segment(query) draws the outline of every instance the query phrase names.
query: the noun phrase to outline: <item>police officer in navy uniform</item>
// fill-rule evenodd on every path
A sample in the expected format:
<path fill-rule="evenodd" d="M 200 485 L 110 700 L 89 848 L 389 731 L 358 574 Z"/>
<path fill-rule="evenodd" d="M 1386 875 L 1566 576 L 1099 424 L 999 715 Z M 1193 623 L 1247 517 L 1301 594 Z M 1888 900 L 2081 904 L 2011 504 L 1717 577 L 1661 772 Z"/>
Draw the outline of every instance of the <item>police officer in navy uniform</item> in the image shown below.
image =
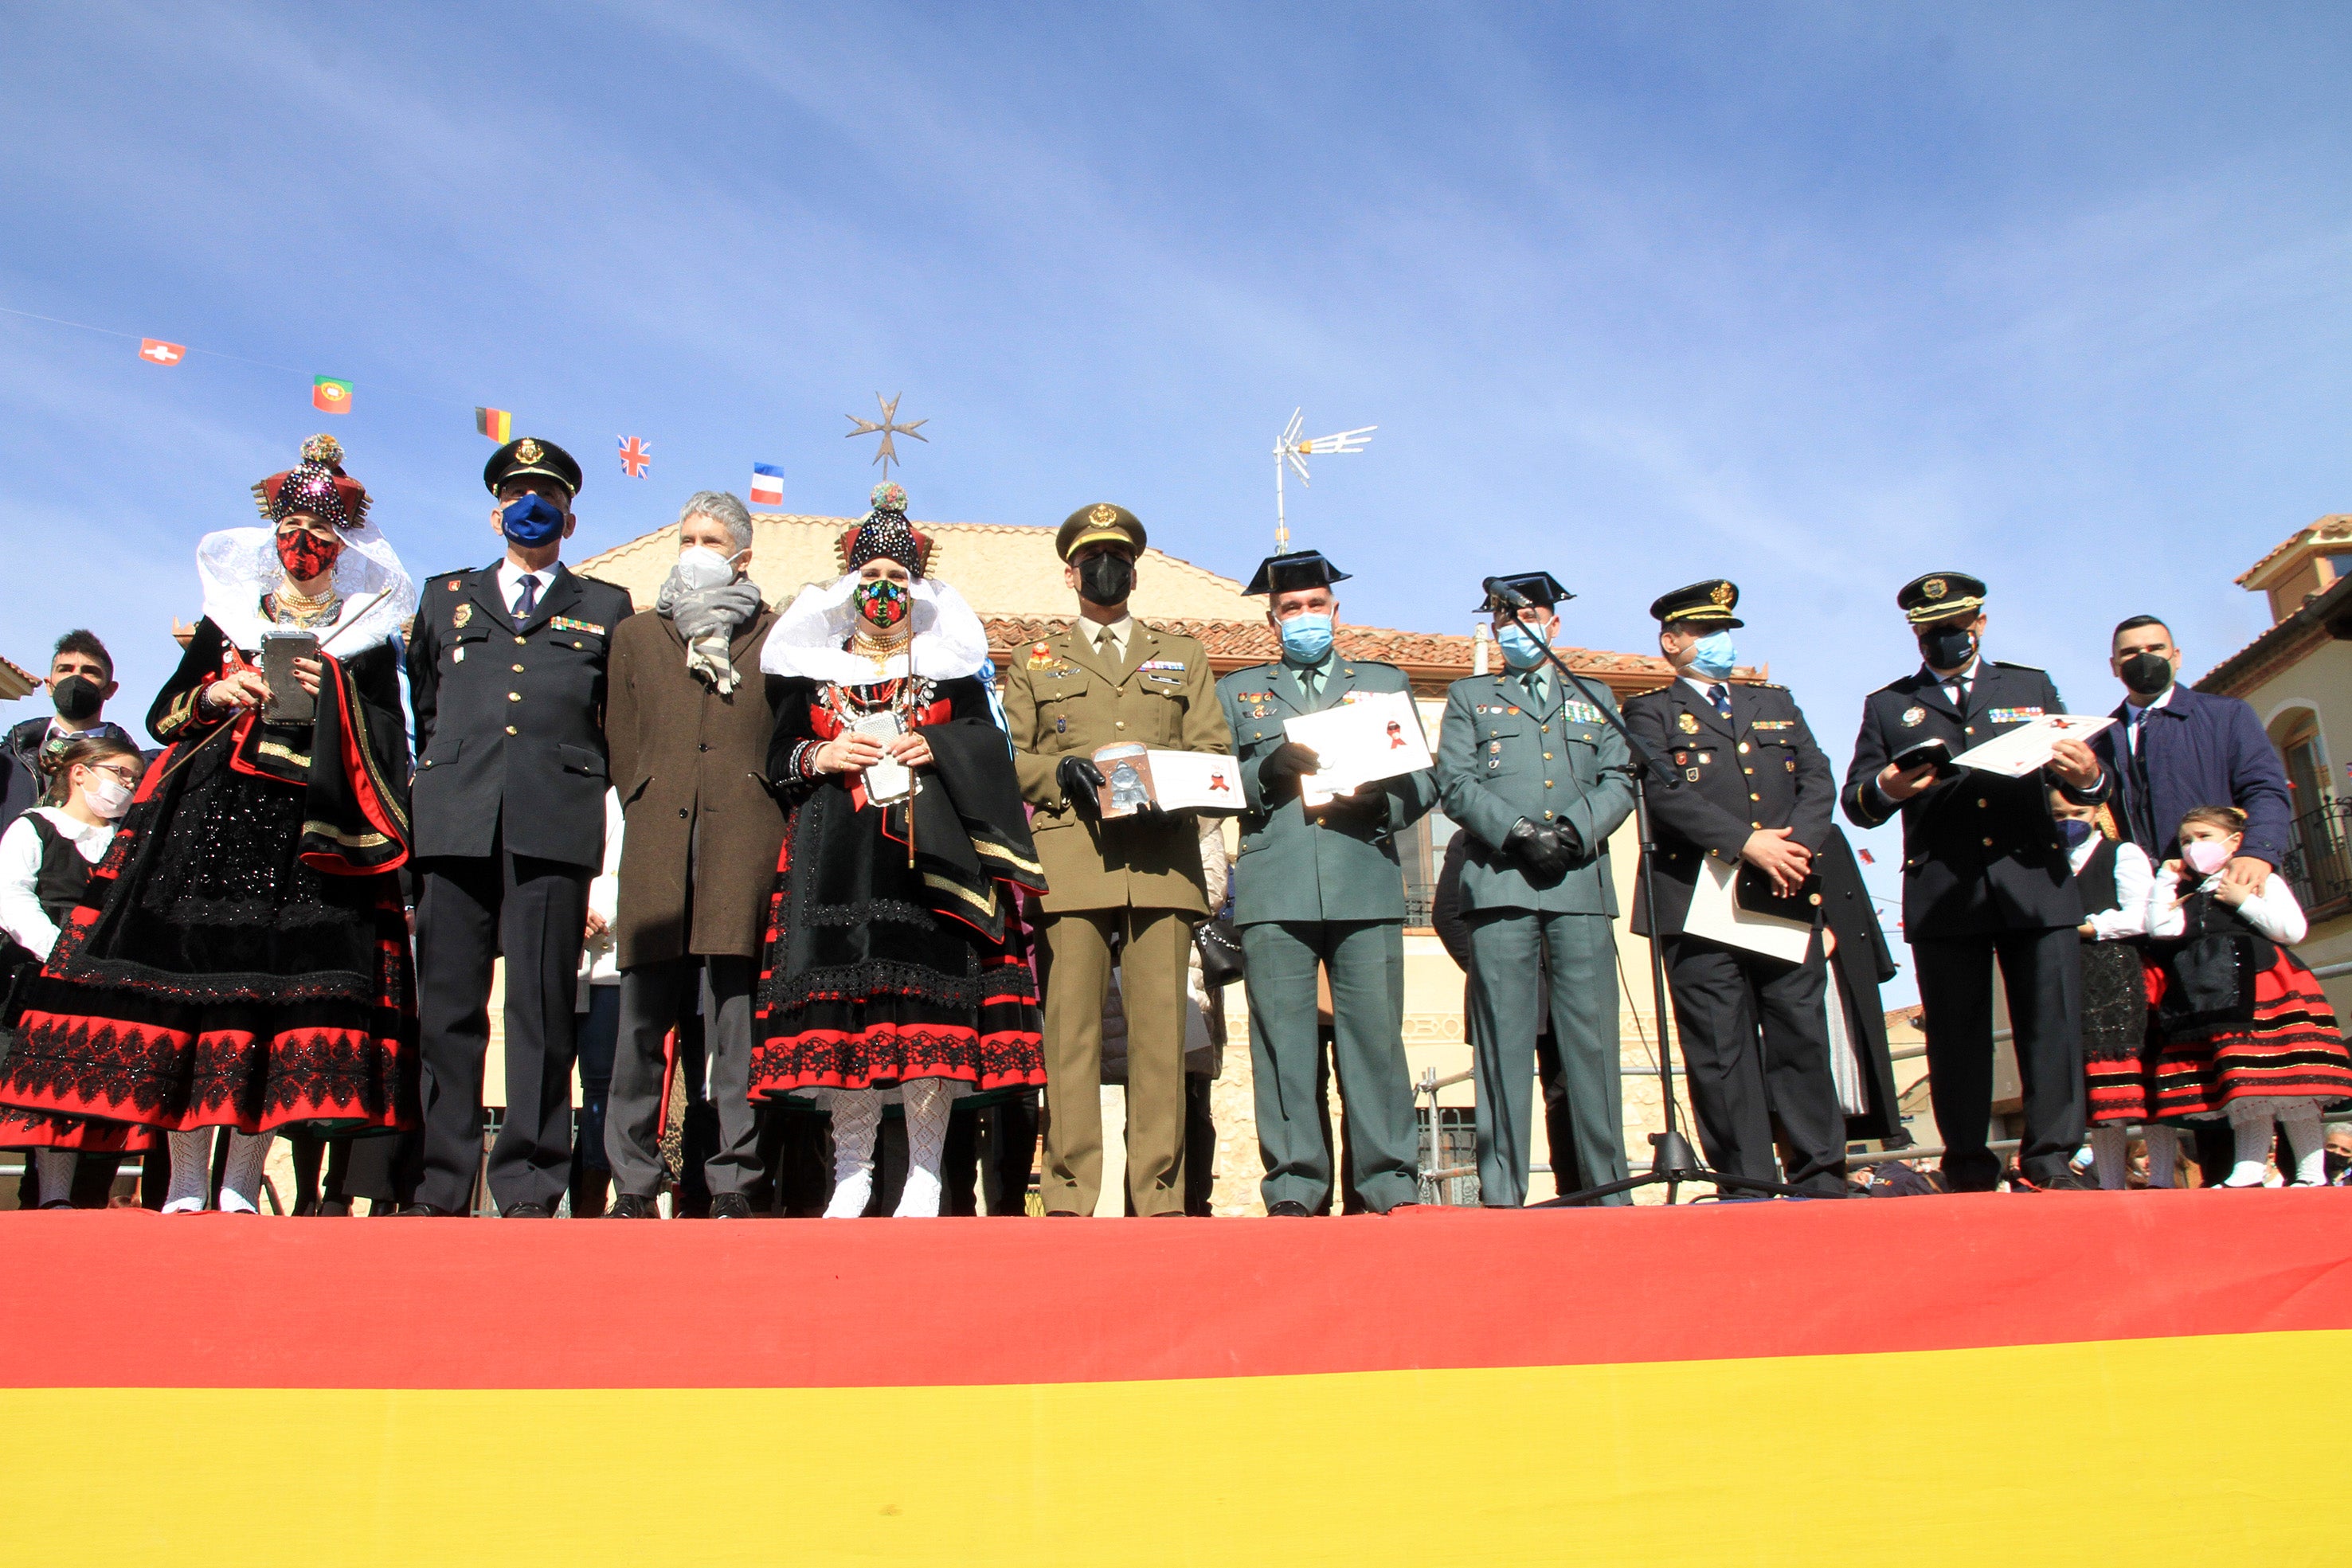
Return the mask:
<path fill-rule="evenodd" d="M 1702 1146 L 1711 1167 L 1761 1181 L 1784 1180 L 1775 1158 L 1775 1123 L 1786 1145 L 1786 1183 L 1832 1197 L 1844 1194 L 1844 1125 L 1830 1063 L 1824 955 L 1820 934 L 1802 963 L 1794 964 L 1683 932 L 1698 878 L 1712 861 L 1762 882 L 1767 909 L 1818 924 L 1822 903 L 1811 859 L 1834 830 L 1835 774 L 1786 688 L 1759 683 L 1731 684 L 1738 589 L 1727 580 L 1707 580 L 1662 595 L 1649 609 L 1660 623 L 1659 648 L 1678 676 L 1671 685 L 1629 699 L 1623 710 L 1628 728 L 1677 768 L 1682 787 L 1650 790 L 1649 800 L 1658 848 L 1653 869 L 1657 906 L 1652 911 L 1637 893 L 1633 930 L 1661 941 Z"/>
<path fill-rule="evenodd" d="M 2021 1178 L 2027 1189 L 2080 1186 L 2068 1166 L 2085 1133 L 2078 925 L 2085 916 L 2047 800 L 2052 788 L 2085 805 L 2105 800 L 2111 782 L 2081 740 L 2060 739 L 2050 764 L 2019 779 L 1927 758 L 1902 768 L 1896 763 L 1926 743 L 1939 742 L 1949 758 L 2064 706 L 2043 670 L 1982 658 L 1986 584 L 1967 573 L 1941 570 L 1906 583 L 1896 598 L 1918 641 L 1923 666 L 1869 696 L 1841 800 L 1850 820 L 1874 828 L 1900 811 L 1904 827 L 1904 927 L 1917 966 L 1933 1108 L 1946 1148 L 1942 1167 L 1954 1190 L 1993 1190 L 2002 1164 L 1987 1147 L 1993 1071 L 1991 975 L 1996 954 L 2003 977 L 2023 1098 Z"/>
<path fill-rule="evenodd" d="M 499 448 L 483 473 L 496 503 L 490 519 L 508 542 L 504 558 L 480 570 L 438 574 L 425 582 L 407 658 L 419 758 L 412 800 L 420 887 L 416 930 L 424 1116 L 423 1172 L 407 1213 L 465 1213 L 480 1158 L 483 1073 L 493 959 L 504 955 L 506 1118 L 488 1161 L 488 1187 L 504 1217 L 550 1218 L 569 1183 L 574 991 L 586 921 L 588 883 L 602 862 L 607 766 L 602 727 L 609 640 L 634 608 L 626 590 L 569 571 L 559 559 L 582 477 L 577 462 L 552 443 L 524 437 Z"/>

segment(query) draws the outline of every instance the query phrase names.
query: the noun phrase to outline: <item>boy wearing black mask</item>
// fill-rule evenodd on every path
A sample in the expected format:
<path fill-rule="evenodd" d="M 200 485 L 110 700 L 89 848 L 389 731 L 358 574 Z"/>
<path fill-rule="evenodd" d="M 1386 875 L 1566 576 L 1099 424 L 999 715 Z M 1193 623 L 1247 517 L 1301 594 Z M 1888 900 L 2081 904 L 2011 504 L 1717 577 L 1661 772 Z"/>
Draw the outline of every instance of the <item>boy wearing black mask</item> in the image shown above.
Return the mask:
<path fill-rule="evenodd" d="M 1953 758 L 2033 718 L 2067 711 L 2044 671 L 1981 658 L 1986 584 L 1969 574 L 1946 571 L 1914 579 L 1896 597 L 1916 640 L 1924 664 L 1869 696 L 1841 800 L 1851 821 L 1875 828 L 1900 811 L 1904 825 L 1904 928 L 1916 964 L 1937 1125 L 1947 1145 L 1942 1169 L 1955 1190 L 1992 1190 L 2002 1168 L 1988 1146 L 1992 1083 L 1992 958 L 1999 956 L 2013 1026 L 2025 1120 L 2018 1185 L 2028 1189 L 2081 1186 L 2068 1165 L 2085 1131 L 2085 1095 L 2081 1051 L 2083 904 L 2045 793 L 2053 788 L 2075 804 L 2097 804 L 2109 794 L 2109 776 L 2087 746 L 2062 739 L 2046 767 L 2018 779 L 1918 755 L 1925 747 Z"/>
<path fill-rule="evenodd" d="M 2183 656 L 2162 619 L 2143 613 L 2122 621 L 2111 636 L 2111 667 L 2127 692 L 2112 715 L 2116 722 L 2093 739 L 2092 748 L 2115 784 L 2114 814 L 2124 836 L 2159 863 L 2174 851 L 2185 812 L 2202 804 L 2228 804 L 2246 813 L 2242 846 L 2221 873 L 2224 883 L 2255 891 L 2283 861 L 2292 842 L 2294 807 L 2285 771 L 2253 708 L 2241 698 L 2204 693 L 2176 680 Z M 2233 1157 L 2229 1126 L 2219 1121 L 2199 1124 L 2198 1159 L 2211 1183 L 2229 1172 Z"/>
<path fill-rule="evenodd" d="M 54 758 L 66 746 L 82 738 L 118 738 L 136 746 L 127 732 L 102 718 L 103 705 L 117 693 L 110 657 L 102 642 L 88 629 L 67 632 L 56 643 L 50 672 L 43 684 L 53 706 L 54 716 L 27 719 L 8 729 L 5 741 L 7 772 L 4 797 L 0 797 L 0 831 L 25 810 L 37 802 L 50 783 Z"/>

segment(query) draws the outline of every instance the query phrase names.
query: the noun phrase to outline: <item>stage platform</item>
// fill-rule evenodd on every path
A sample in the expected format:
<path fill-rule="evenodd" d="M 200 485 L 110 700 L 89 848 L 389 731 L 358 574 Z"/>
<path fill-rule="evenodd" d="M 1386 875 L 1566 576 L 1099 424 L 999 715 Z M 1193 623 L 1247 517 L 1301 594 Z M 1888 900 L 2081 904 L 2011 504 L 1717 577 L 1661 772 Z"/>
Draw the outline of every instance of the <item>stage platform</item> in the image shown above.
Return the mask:
<path fill-rule="evenodd" d="M 2325 1190 L 1922 1198 L 1308 1220 L 564 1222 L 287 1220 L 121 1211 L 0 1215 L 0 1409 L 14 1453 L 0 1471 L 0 1536 L 21 1564 L 959 1564 L 962 1565 L 1307 1564 L 1861 1565 L 2337 1562 L 2352 1488 L 2331 1416 L 2352 1404 L 2352 1191 Z"/>

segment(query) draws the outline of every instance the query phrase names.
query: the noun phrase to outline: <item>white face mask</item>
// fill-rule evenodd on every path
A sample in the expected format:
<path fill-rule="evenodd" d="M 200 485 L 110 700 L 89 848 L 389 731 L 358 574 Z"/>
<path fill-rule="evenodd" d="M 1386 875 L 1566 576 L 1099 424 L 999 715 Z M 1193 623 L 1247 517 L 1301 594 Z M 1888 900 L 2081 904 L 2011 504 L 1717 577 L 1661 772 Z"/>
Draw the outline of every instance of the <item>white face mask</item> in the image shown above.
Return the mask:
<path fill-rule="evenodd" d="M 86 776 L 82 790 L 85 801 L 95 814 L 106 821 L 119 820 L 126 811 L 132 795 L 132 789 L 103 771 Z"/>
<path fill-rule="evenodd" d="M 711 547 L 697 545 L 681 550 L 675 570 L 676 580 L 683 591 L 695 592 L 732 583 L 736 576 L 735 561 L 741 556 L 724 556 Z"/>

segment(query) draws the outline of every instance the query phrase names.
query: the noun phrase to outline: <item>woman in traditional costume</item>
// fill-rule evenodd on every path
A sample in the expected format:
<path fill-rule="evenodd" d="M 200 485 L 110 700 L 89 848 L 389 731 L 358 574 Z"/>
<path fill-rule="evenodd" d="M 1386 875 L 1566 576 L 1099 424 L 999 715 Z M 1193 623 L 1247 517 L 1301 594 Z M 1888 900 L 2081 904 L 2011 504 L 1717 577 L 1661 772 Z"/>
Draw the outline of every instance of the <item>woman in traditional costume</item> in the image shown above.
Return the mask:
<path fill-rule="evenodd" d="M 254 1213 L 269 1142 L 281 1126 L 340 1133 L 408 1125 L 415 1118 L 414 980 L 397 872 L 409 854 L 404 787 L 408 769 L 393 640 L 415 606 L 415 589 L 388 543 L 366 519 L 367 493 L 341 469 L 340 445 L 320 435 L 304 444 L 300 464 L 254 486 L 267 525 L 210 533 L 196 550 L 205 611 L 147 723 L 166 751 L 147 771 L 108 852 L 25 999 L 17 1048 L 0 1069 L 0 1104 L 35 1114 L 130 1122 L 168 1133 L 173 1168 L 166 1213 L 205 1207 L 212 1127 L 233 1129 L 221 1208 Z M 314 718 L 278 720 L 259 664 L 265 638 L 281 629 L 314 634 L 317 655 L 293 662 L 291 683 L 313 696 Z"/>
<path fill-rule="evenodd" d="M 782 677 L 768 771 L 789 812 L 765 937 L 751 1096 L 812 1093 L 832 1114 L 836 1183 L 826 1218 L 857 1217 L 872 1197 L 875 1143 L 885 1098 L 904 1100 L 910 1164 L 897 1217 L 940 1212 L 942 1154 L 952 1100 L 966 1092 L 1045 1083 L 1036 990 L 1016 912 L 1017 889 L 1045 890 L 1005 735 L 994 721 L 979 672 L 989 655 L 985 630 L 959 593 L 924 574 L 928 543 L 908 527 L 901 488 L 887 482 L 873 491 L 873 510 L 844 541 L 845 577 L 804 591 L 779 621 L 762 650 L 762 671 Z"/>
<path fill-rule="evenodd" d="M 110 727 L 66 742 L 56 753 L 51 783 L 43 802 L 24 811 L 0 836 L 0 979 L 6 987 L 5 1022 L 13 1029 L 19 998 L 56 946 L 61 925 L 80 901 L 94 866 L 103 860 L 145 768 L 145 759 L 127 736 Z M 126 1124 L 0 1113 L 0 1144 L 32 1155 L 38 1207 L 69 1207 L 78 1155 L 85 1149 L 110 1155 L 142 1152 L 152 1145 L 152 1133 Z"/>

